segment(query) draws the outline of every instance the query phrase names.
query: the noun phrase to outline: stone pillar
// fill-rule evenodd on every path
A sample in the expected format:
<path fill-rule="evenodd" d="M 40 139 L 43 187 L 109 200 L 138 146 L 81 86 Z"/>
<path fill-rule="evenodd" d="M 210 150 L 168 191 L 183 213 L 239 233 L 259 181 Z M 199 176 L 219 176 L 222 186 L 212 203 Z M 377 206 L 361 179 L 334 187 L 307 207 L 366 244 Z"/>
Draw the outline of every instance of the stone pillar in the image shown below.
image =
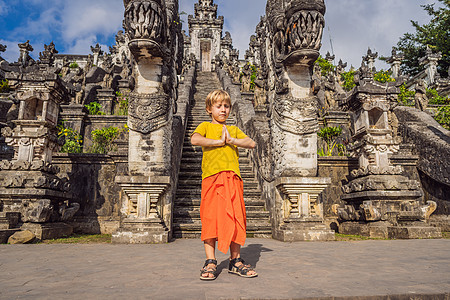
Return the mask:
<path fill-rule="evenodd" d="M 277 207 L 281 207 L 281 214 L 284 221 L 280 228 L 276 228 L 273 234 L 275 238 L 284 241 L 323 240 L 334 240 L 334 231 L 330 230 L 323 223 L 323 204 L 319 195 L 331 182 L 331 178 L 307 177 L 282 177 L 275 180 L 275 184 L 280 192 L 281 197 L 276 200 L 278 202 Z"/>
<path fill-rule="evenodd" d="M 129 95 L 128 119 L 129 135 L 129 159 L 128 164 L 129 176 L 116 178 L 116 182 L 122 187 L 121 202 L 122 200 L 121 221 L 119 230 L 113 234 L 113 242 L 120 243 L 167 243 L 171 236 L 171 194 L 167 191 L 171 188 L 172 124 L 173 114 L 176 110 L 176 73 L 175 62 L 179 36 L 182 29 L 173 24 L 178 24 L 178 3 L 174 0 L 159 1 L 137 0 L 124 0 L 125 14 L 124 26 L 129 48 L 135 62 L 133 73 L 135 88 Z M 146 17 L 140 18 L 134 18 L 141 15 Z"/>
<path fill-rule="evenodd" d="M 391 69 L 392 75 L 393 78 L 397 78 L 401 76 L 400 69 L 401 63 L 404 57 L 405 56 L 401 54 L 397 54 L 397 51 L 394 49 L 392 49 L 392 53 L 391 57 L 388 58 L 387 63 L 391 65 Z"/>
<path fill-rule="evenodd" d="M 378 54 L 377 52 L 373 53 L 370 48 L 369 48 L 366 55 L 361 58 L 363 58 L 363 62 L 365 62 L 370 72 L 374 72 L 375 71 L 375 67 L 374 66 L 375 60 L 378 56 Z"/>
<path fill-rule="evenodd" d="M 93 53 L 93 65 L 95 66 L 99 66 L 99 56 L 103 54 L 103 50 L 102 52 L 100 45 L 97 43 L 95 47 L 91 46 L 91 50 Z"/>
<path fill-rule="evenodd" d="M 169 230 L 166 225 L 168 220 L 164 216 L 170 215 L 171 206 L 165 206 L 163 197 L 170 184 L 168 176 L 154 176 L 150 178 L 145 176 L 140 177 L 134 176 L 128 176 L 126 177 L 117 177 L 116 181 L 122 188 L 122 203 L 121 212 L 122 216 L 120 228 L 112 235 L 113 242 L 118 243 L 167 243 L 169 240 Z M 166 213 L 169 209 L 169 214 Z"/>
<path fill-rule="evenodd" d="M 271 122 L 271 134 L 274 168 L 275 204 L 273 211 L 273 237 L 285 241 L 308 240 L 325 240 L 334 239 L 334 232 L 326 228 L 323 222 L 323 215 L 319 195 L 327 186 L 331 182 L 329 178 L 317 178 L 317 132 L 319 128 L 318 121 L 318 98 L 313 92 L 311 83 L 313 66 L 319 54 L 324 23 L 325 4 L 323 0 L 307 1 L 284 1 L 268 0 L 266 11 L 270 31 L 267 38 L 271 43 L 270 48 L 271 57 L 267 58 L 271 74 L 269 76 L 269 95 Z"/>
<path fill-rule="evenodd" d="M 84 130 L 85 126 L 85 122 L 88 114 L 86 109 L 84 105 L 72 103 L 68 105 L 61 105 L 60 119 L 64 120 L 66 127 L 68 126 L 83 135 Z"/>
<path fill-rule="evenodd" d="M 102 111 L 107 115 L 111 115 L 113 113 L 114 101 L 116 96 L 113 89 L 108 88 L 105 88 L 97 90 L 97 99 L 98 103 L 100 103 L 102 107 Z"/>

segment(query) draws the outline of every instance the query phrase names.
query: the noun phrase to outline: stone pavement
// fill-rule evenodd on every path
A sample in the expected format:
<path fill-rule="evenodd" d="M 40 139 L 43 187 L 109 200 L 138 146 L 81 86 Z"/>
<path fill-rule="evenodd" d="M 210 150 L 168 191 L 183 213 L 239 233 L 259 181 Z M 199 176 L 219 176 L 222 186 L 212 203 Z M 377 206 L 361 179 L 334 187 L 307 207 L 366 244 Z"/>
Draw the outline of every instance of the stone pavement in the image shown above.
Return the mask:
<path fill-rule="evenodd" d="M 150 245 L 72 244 L 0 245 L 0 299 L 292 299 L 315 298 L 335 299 L 340 297 L 358 299 L 450 299 L 450 240 L 378 240 L 347 242 L 311 242 L 285 243 L 269 239 L 248 239 L 242 250 L 243 257 L 257 268 L 260 276 L 252 279 L 243 278 L 227 273 L 227 255 L 218 252 L 219 276 L 214 282 L 199 281 L 199 271 L 204 261 L 203 246 L 199 240 L 180 240 L 168 244 Z"/>

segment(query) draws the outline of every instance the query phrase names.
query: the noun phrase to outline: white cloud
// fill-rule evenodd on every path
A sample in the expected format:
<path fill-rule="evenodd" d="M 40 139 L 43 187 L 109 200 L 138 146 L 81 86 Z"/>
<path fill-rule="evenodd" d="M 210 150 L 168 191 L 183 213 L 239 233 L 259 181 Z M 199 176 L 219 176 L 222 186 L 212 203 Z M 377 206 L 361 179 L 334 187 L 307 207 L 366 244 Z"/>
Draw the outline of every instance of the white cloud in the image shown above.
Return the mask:
<path fill-rule="evenodd" d="M 350 66 L 359 67 L 362 60 L 362 56 L 366 54 L 368 47 L 375 51 L 378 51 L 379 56 L 389 56 L 391 52 L 392 46 L 396 45 L 400 37 L 407 32 L 414 32 L 410 19 L 416 20 L 422 23 L 427 23 L 429 18 L 420 5 L 435 2 L 431 0 L 398 0 L 394 1 L 356 0 L 326 0 L 327 10 L 325 17 L 326 21 L 326 27 L 324 31 L 322 53 L 331 52 L 330 39 L 330 33 L 337 62 L 340 58 Z M 377 61 L 376 66 L 378 69 L 382 68 L 386 69 L 390 67 L 383 62 Z"/>
<path fill-rule="evenodd" d="M 70 1 L 64 6 L 61 18 L 62 21 L 61 28 L 64 40 L 69 44 L 77 43 L 77 39 L 89 39 L 92 35 L 99 36 L 108 36 L 113 34 L 122 28 L 123 13 L 124 9 L 122 1 L 116 0 L 96 0 L 95 3 L 90 0 L 79 0 L 77 1 Z"/>
<path fill-rule="evenodd" d="M 9 62 L 14 62 L 18 60 L 19 56 L 19 52 L 18 43 L 20 42 L 15 41 L 11 41 L 0 39 L 0 44 L 6 45 L 7 47 L 5 52 L 1 53 L 0 52 L 0 56 L 4 59 Z"/>
<path fill-rule="evenodd" d="M 1 0 L 0 1 L 0 16 L 5 15 L 7 13 L 8 9 L 7 5 L 6 5 L 5 1 Z"/>
<path fill-rule="evenodd" d="M 114 35 L 122 26 L 123 13 L 124 9 L 122 0 L 97 0 L 93 1 L 89 0 L 68 1 L 52 0 L 28 0 L 28 5 L 34 5 L 40 9 L 38 16 L 34 18 L 28 17 L 24 25 L 18 27 L 9 34 L 7 39 L 15 39 L 23 42 L 28 39 L 32 39 L 32 46 L 36 49 L 31 55 L 36 59 L 39 53 L 36 48 L 43 49 L 43 43 L 48 44 L 53 40 L 58 40 L 55 43 L 57 50 L 64 49 L 63 53 L 85 54 L 90 53 L 90 45 L 96 44 L 100 39 L 104 40 Z M 16 8 L 20 9 L 20 5 Z M 12 44 L 8 43 L 8 47 Z"/>

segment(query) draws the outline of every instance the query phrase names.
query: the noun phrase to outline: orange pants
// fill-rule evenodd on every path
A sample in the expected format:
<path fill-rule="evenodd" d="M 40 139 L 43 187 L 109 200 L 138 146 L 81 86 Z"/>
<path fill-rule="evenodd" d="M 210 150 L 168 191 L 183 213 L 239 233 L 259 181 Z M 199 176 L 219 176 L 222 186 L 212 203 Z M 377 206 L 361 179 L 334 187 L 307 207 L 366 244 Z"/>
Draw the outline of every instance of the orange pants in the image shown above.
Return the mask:
<path fill-rule="evenodd" d="M 201 196 L 200 215 L 202 224 L 201 241 L 208 239 L 217 238 L 218 244 L 218 250 L 226 254 L 231 243 L 234 242 L 240 245 L 244 245 L 246 237 L 246 217 L 245 206 L 243 196 L 243 183 L 241 178 L 231 171 L 223 171 L 219 173 L 203 179 Z"/>

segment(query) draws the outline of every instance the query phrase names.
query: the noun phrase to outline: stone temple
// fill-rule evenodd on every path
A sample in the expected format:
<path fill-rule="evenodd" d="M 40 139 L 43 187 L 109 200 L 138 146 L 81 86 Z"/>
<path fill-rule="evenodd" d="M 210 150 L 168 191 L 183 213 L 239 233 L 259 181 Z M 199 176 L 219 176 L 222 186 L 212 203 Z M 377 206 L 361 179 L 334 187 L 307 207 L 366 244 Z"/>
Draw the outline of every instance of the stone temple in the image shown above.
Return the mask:
<path fill-rule="evenodd" d="M 53 43 L 46 45 L 38 60 L 31 59 L 32 46 L 28 41 L 19 45 L 20 55 L 17 62 L 0 61 L 1 92 L 0 97 L 0 243 L 18 231 L 29 230 L 40 239 L 51 239 L 77 233 L 108 233 L 114 243 L 165 243 L 175 238 L 199 238 L 200 232 L 201 148 L 190 145 L 189 135 L 200 122 L 210 120 L 204 109 L 204 99 L 212 89 L 221 88 L 230 93 L 233 103 L 231 120 L 258 143 L 255 150 L 240 150 L 240 165 L 244 184 L 249 236 L 271 238 L 284 241 L 333 240 L 336 232 L 383 238 L 440 238 L 442 231 L 450 231 L 450 132 L 433 119 L 441 107 L 429 103 L 424 90 L 433 87 L 442 97 L 448 97 L 450 80 L 439 76 L 435 68 L 442 55 L 428 50 L 421 62 L 426 69 L 412 79 L 400 73 L 402 55 L 394 50 L 389 60 L 393 81 L 381 82 L 376 80 L 374 62 L 378 54 L 368 50 L 359 69 L 353 71 L 353 86 L 345 89 L 342 79 L 347 64 L 341 61 L 332 71 L 325 72 L 318 63 L 326 8 L 323 0 L 267 0 L 266 13 L 256 26 L 243 60 L 239 60 L 239 52 L 233 47 L 231 34 L 223 31 L 224 18 L 217 15 L 217 4 L 212 0 L 200 0 L 195 5 L 195 14 L 188 17 L 189 33 L 182 31 L 177 0 L 124 0 L 123 30 L 117 33 L 115 44 L 105 53 L 98 44 L 91 47 L 91 55 L 60 55 Z M 403 105 L 401 94 L 404 87 L 412 92 L 414 107 Z M 334 57 L 328 53 L 322 61 L 333 62 Z"/>

